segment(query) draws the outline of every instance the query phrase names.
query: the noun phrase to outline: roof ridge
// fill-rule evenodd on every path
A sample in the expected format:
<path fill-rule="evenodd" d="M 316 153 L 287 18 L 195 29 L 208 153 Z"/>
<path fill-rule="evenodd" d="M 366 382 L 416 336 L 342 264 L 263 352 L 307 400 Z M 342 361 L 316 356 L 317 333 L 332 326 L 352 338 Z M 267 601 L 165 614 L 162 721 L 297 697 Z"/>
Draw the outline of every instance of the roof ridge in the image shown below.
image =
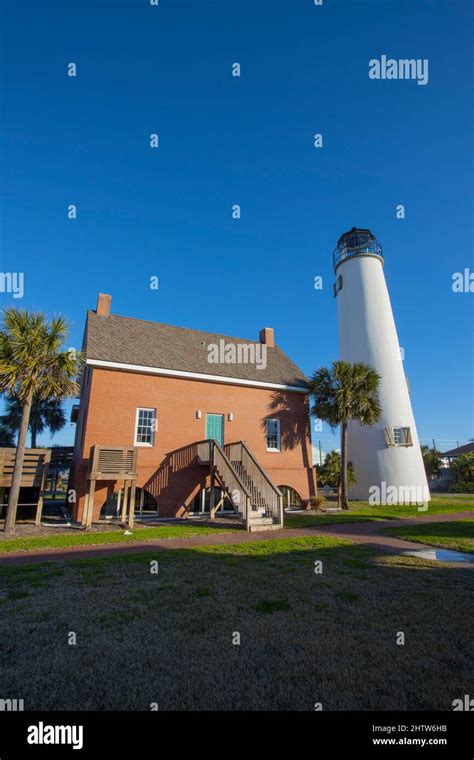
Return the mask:
<path fill-rule="evenodd" d="M 276 346 L 267 352 L 267 345 L 258 340 L 251 341 L 218 333 L 114 314 L 107 316 L 98 314 L 93 310 L 89 310 L 87 316 L 87 326 L 85 340 L 86 355 L 91 359 L 135 365 L 151 366 L 188 372 L 198 372 L 216 376 L 227 376 L 245 380 L 254 380 L 291 385 L 308 386 L 308 377 L 280 347 Z M 213 343 L 218 347 L 233 344 L 239 352 L 239 346 L 247 346 L 252 355 L 237 359 L 236 365 L 227 359 L 210 360 L 208 352 Z M 262 349 L 262 358 L 257 353 L 259 345 Z"/>
<path fill-rule="evenodd" d="M 104 319 L 116 318 L 136 322 L 140 322 L 151 325 L 156 325 L 188 332 L 199 333 L 225 338 L 242 341 L 249 343 L 261 344 L 261 340 L 254 340 L 237 336 L 233 336 L 208 330 L 203 330 L 175 325 L 168 323 L 164 323 L 152 320 L 147 320 L 135 317 L 124 316 L 117 314 L 110 314 Z M 95 310 L 89 309 L 88 313 L 98 316 Z M 273 347 L 284 353 L 282 349 L 277 344 Z"/>

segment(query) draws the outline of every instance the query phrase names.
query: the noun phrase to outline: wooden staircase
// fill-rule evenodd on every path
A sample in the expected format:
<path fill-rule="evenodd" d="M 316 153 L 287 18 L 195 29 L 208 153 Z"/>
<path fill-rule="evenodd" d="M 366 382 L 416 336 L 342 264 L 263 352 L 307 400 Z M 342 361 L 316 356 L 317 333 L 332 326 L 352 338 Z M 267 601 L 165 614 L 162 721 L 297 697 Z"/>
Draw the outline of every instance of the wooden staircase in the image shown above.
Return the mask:
<path fill-rule="evenodd" d="M 211 501 L 214 494 L 213 486 L 216 478 L 248 531 L 279 529 L 283 527 L 283 501 L 281 493 L 255 458 L 244 441 L 227 444 L 223 449 L 216 440 L 209 439 L 198 444 L 198 461 L 203 464 L 209 464 L 211 468 Z M 221 503 L 216 505 L 211 502 L 211 520 Z"/>

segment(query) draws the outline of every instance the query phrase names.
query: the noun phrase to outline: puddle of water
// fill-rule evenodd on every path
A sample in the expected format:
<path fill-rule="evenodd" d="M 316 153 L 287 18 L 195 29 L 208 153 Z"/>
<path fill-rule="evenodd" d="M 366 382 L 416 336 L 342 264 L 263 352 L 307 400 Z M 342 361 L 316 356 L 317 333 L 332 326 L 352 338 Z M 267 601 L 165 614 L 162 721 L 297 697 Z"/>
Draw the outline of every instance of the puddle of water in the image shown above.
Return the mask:
<path fill-rule="evenodd" d="M 405 552 L 407 555 L 430 560 L 435 560 L 445 562 L 459 562 L 474 563 L 474 554 L 442 549 L 428 549 L 426 550 L 417 550 Z"/>

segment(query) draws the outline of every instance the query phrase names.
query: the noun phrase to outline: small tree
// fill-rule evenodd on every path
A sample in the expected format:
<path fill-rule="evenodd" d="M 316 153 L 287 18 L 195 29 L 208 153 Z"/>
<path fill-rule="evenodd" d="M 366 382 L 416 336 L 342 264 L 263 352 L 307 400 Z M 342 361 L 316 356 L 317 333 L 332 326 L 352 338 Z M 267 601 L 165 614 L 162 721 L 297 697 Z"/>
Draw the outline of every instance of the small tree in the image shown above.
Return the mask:
<path fill-rule="evenodd" d="M 360 363 L 351 364 L 341 361 L 335 361 L 330 368 L 322 368 L 314 373 L 310 385 L 310 392 L 314 397 L 314 404 L 311 413 L 318 418 L 327 422 L 332 428 L 341 425 L 341 485 L 339 503 L 343 510 L 348 510 L 348 462 L 347 458 L 348 440 L 348 422 L 353 419 L 363 425 L 373 425 L 380 418 L 381 408 L 378 397 L 378 390 L 380 377 L 376 371 L 368 365 Z"/>
<path fill-rule="evenodd" d="M 342 477 L 341 456 L 338 451 L 333 450 L 327 454 L 324 463 L 316 467 L 318 478 L 318 484 L 332 486 L 336 487 L 339 495 L 340 491 Z M 348 487 L 356 484 L 357 480 L 353 467 L 352 462 L 348 462 L 347 469 L 347 483 Z"/>
<path fill-rule="evenodd" d="M 46 428 L 52 433 L 58 432 L 63 428 L 66 423 L 66 417 L 62 408 L 62 404 L 60 400 L 53 398 L 47 399 L 33 399 L 30 416 L 29 427 L 31 435 L 31 448 L 37 448 L 37 435 L 43 433 Z M 18 398 L 14 397 L 7 400 L 7 407 L 3 419 L 7 426 L 13 430 L 18 431 L 21 425 L 23 406 L 22 402 Z"/>
<path fill-rule="evenodd" d="M 441 470 L 442 461 L 440 452 L 434 449 L 430 449 L 428 446 L 422 446 L 421 448 L 426 474 L 428 478 L 437 478 Z"/>
<path fill-rule="evenodd" d="M 19 399 L 22 405 L 22 416 L 19 431 L 14 470 L 9 495 L 7 516 L 5 522 L 5 533 L 14 531 L 26 442 L 33 400 L 60 399 L 76 395 L 77 389 L 75 378 L 79 370 L 81 362 L 80 355 L 74 352 L 61 350 L 67 334 L 67 323 L 62 317 L 54 318 L 49 325 L 45 316 L 11 308 L 4 310 L 2 330 L 0 332 L 0 391 Z"/>
<path fill-rule="evenodd" d="M 474 451 L 457 457 L 451 462 L 450 469 L 453 480 L 451 490 L 459 492 L 472 492 L 474 489 Z"/>

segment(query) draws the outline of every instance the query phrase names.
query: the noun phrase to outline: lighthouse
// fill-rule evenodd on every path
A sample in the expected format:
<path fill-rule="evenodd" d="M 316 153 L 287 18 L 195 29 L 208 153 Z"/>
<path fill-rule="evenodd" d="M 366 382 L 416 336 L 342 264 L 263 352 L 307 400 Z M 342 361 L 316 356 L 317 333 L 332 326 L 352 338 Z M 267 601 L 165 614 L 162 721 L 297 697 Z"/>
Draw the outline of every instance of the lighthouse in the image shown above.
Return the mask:
<path fill-rule="evenodd" d="M 377 493 L 381 503 L 395 504 L 408 503 L 420 503 L 429 501 L 429 491 L 394 319 L 383 269 L 384 262 L 381 244 L 368 229 L 353 228 L 341 236 L 333 255 L 335 277 L 334 294 L 337 298 L 340 351 L 340 360 L 350 363 L 364 363 L 374 368 L 380 376 L 378 395 L 382 410 L 380 418 L 374 426 L 363 426 L 352 420 L 348 427 L 348 458 L 352 463 L 358 481 L 349 492 L 351 498 L 377 503 Z"/>

